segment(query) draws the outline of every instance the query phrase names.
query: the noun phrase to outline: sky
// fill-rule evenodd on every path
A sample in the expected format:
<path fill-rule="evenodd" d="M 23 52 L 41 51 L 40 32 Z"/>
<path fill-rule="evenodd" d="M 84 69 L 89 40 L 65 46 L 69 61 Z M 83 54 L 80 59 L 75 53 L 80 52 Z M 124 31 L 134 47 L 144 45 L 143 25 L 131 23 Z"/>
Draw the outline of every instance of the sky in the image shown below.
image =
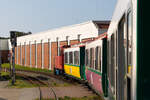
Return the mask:
<path fill-rule="evenodd" d="M 0 0 L 0 37 L 8 37 L 10 33 L 8 32 L 12 31 L 31 32 L 35 34 L 39 32 L 61 27 L 74 24 L 78 24 L 84 22 L 92 20 L 111 20 L 112 15 L 114 11 L 116 3 L 117 0 Z"/>

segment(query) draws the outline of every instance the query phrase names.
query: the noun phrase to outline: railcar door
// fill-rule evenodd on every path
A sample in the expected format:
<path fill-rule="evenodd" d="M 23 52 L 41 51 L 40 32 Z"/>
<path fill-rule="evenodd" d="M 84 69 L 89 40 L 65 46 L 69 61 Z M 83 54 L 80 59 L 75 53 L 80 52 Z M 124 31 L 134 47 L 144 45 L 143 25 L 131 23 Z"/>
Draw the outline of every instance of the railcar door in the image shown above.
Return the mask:
<path fill-rule="evenodd" d="M 107 97 L 108 95 L 108 83 L 107 70 L 107 38 L 104 38 L 102 42 L 102 85 L 104 96 Z"/>
<path fill-rule="evenodd" d="M 127 56 L 126 51 L 127 50 L 126 47 L 127 49 L 126 42 L 127 42 L 125 28 L 125 16 L 123 16 L 119 23 L 118 27 L 117 40 L 117 50 L 118 48 L 117 53 L 117 70 L 118 68 L 117 73 L 117 100 L 124 100 L 124 96 L 125 90 L 126 84 L 125 86 L 126 82 L 125 80 L 126 64 L 126 56 L 127 58 L 126 54 Z"/>
<path fill-rule="evenodd" d="M 81 47 L 80 48 L 80 72 L 81 78 L 85 80 L 86 79 L 85 70 L 85 46 Z"/>

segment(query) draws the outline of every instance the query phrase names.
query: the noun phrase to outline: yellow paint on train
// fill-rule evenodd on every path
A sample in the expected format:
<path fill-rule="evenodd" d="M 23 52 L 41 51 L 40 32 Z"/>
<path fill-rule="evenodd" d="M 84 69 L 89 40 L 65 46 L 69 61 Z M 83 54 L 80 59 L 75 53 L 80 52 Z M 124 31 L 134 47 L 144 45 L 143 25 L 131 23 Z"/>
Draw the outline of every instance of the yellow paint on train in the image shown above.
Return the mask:
<path fill-rule="evenodd" d="M 79 66 L 67 65 L 65 63 L 64 67 L 65 73 L 72 76 L 79 78 L 81 78 L 80 73 L 80 67 Z"/>

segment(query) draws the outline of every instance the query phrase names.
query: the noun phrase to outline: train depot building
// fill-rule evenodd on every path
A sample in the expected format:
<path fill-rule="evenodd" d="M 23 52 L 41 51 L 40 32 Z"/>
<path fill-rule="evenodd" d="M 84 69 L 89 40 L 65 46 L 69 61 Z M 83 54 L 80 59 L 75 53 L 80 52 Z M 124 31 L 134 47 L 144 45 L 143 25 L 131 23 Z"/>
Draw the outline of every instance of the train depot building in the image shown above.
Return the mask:
<path fill-rule="evenodd" d="M 91 40 L 97 37 L 101 34 L 105 32 L 107 32 L 109 25 L 110 21 L 89 21 L 84 23 L 68 26 L 64 27 L 50 30 L 44 32 L 40 32 L 40 33 L 23 36 L 17 38 L 17 46 L 15 49 L 15 62 L 16 64 L 30 67 L 46 69 L 53 70 L 53 69 L 55 65 L 55 57 L 60 55 L 60 47 L 66 45 L 72 45 L 81 42 L 89 40 Z"/>
<path fill-rule="evenodd" d="M 1 63 L 8 63 L 9 61 L 8 60 L 9 48 L 8 39 L 0 39 L 0 53 L 1 59 Z"/>

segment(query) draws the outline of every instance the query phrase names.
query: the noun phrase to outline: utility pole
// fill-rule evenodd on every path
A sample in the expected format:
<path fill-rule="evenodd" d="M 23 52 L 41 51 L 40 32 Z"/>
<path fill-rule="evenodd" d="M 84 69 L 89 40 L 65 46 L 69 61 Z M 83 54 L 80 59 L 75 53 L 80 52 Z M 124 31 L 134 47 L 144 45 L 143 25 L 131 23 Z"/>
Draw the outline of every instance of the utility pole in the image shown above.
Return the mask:
<path fill-rule="evenodd" d="M 0 78 L 1 80 L 1 75 L 2 69 L 1 62 L 2 64 L 1 59 L 1 47 L 0 50 Z M 0 40 L 0 44 L 1 46 L 1 42 Z"/>
<path fill-rule="evenodd" d="M 10 31 L 10 39 L 12 47 L 12 64 L 11 62 L 12 66 L 12 70 L 11 68 L 12 72 L 11 70 L 12 74 L 12 85 L 14 85 L 15 81 L 15 48 L 17 44 L 16 32 L 14 31 Z"/>

